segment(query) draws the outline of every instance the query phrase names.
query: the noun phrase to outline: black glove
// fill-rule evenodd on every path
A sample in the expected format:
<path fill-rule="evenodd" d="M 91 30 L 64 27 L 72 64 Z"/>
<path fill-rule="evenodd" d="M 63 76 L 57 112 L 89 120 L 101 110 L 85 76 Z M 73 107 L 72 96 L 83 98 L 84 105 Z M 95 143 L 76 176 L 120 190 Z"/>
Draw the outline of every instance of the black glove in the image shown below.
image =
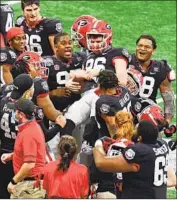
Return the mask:
<path fill-rule="evenodd" d="M 172 126 L 169 126 L 164 129 L 164 133 L 166 136 L 167 137 L 171 137 L 176 131 L 176 126 L 174 125 L 170 125 Z"/>

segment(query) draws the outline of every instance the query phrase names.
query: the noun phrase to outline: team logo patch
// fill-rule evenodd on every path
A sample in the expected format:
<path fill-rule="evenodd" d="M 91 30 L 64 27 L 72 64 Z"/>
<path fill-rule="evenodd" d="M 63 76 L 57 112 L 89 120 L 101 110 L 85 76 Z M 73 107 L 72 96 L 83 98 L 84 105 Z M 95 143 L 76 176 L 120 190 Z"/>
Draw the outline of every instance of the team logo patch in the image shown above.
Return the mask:
<path fill-rule="evenodd" d="M 110 111 L 110 106 L 106 104 L 102 104 L 100 108 L 101 113 L 106 114 Z"/>
<path fill-rule="evenodd" d="M 60 66 L 58 65 L 54 65 L 54 69 L 57 70 L 61 69 L 60 68 Z"/>
<path fill-rule="evenodd" d="M 57 23 L 56 26 L 56 31 L 61 32 L 62 28 L 62 27 L 61 23 Z"/>
<path fill-rule="evenodd" d="M 45 59 L 44 57 L 44 62 L 46 66 L 50 67 L 50 66 L 54 65 L 53 60 L 51 58 L 47 58 Z"/>
<path fill-rule="evenodd" d="M 138 113 L 140 111 L 142 106 L 141 103 L 138 102 L 137 101 L 135 105 L 135 109 Z"/>
<path fill-rule="evenodd" d="M 85 20 L 81 20 L 78 22 L 78 26 L 83 26 L 87 25 L 87 21 Z"/>
<path fill-rule="evenodd" d="M 132 149 L 128 149 L 125 153 L 125 158 L 126 156 L 127 160 L 132 160 L 134 158 L 135 154 L 135 153 Z"/>
<path fill-rule="evenodd" d="M 129 59 L 129 54 L 127 49 L 123 49 L 122 52 L 122 53 L 125 57 Z"/>
<path fill-rule="evenodd" d="M 7 54 L 5 53 L 0 53 L 0 61 L 3 62 L 6 60 L 7 60 Z"/>
<path fill-rule="evenodd" d="M 47 82 L 42 82 L 41 84 L 44 90 L 48 91 L 49 89 Z"/>

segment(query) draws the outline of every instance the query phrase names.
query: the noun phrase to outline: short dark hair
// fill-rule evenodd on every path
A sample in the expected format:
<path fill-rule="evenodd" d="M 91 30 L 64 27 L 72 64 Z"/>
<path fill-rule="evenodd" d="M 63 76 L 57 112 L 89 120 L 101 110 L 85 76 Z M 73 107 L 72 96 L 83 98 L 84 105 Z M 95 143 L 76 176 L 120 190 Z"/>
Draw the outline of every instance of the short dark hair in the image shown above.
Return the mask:
<path fill-rule="evenodd" d="M 55 35 L 54 40 L 54 44 L 57 45 L 59 41 L 62 36 L 69 36 L 69 34 L 65 32 L 61 32 L 63 33 L 59 33 Z"/>
<path fill-rule="evenodd" d="M 154 49 L 158 48 L 157 47 L 156 41 L 154 37 L 152 35 L 146 34 L 144 34 L 140 36 L 136 41 L 136 45 L 137 45 L 140 39 L 147 39 L 151 41 L 152 41 L 153 50 Z"/>
<path fill-rule="evenodd" d="M 154 143 L 158 140 L 157 139 L 159 131 L 156 125 L 155 125 L 151 122 L 147 120 L 144 120 L 140 121 L 140 122 L 137 129 L 137 136 L 141 136 L 142 138 L 142 142 L 145 143 L 149 144 Z"/>
<path fill-rule="evenodd" d="M 14 63 L 11 71 L 13 78 L 15 78 L 19 75 L 25 73 L 25 74 L 29 74 L 30 69 L 29 71 L 29 65 L 27 61 L 23 59 L 22 59 L 20 60 L 19 60 Z"/>
<path fill-rule="evenodd" d="M 69 135 L 63 135 L 60 139 L 60 141 L 58 145 L 59 153 L 60 157 L 61 155 L 61 160 L 59 164 L 58 165 L 58 170 L 66 171 L 69 167 L 70 166 L 70 162 L 74 157 L 75 153 L 76 155 L 77 150 L 77 146 L 76 141 L 74 137 Z"/>
<path fill-rule="evenodd" d="M 40 0 L 21 0 L 21 8 L 23 11 L 25 7 L 30 5 L 35 4 L 38 6 L 40 6 Z"/>
<path fill-rule="evenodd" d="M 109 70 L 105 70 L 101 71 L 98 78 L 98 82 L 100 85 L 100 89 L 108 89 L 115 88 L 119 86 L 119 83 L 118 79 L 116 75 L 113 71 Z"/>

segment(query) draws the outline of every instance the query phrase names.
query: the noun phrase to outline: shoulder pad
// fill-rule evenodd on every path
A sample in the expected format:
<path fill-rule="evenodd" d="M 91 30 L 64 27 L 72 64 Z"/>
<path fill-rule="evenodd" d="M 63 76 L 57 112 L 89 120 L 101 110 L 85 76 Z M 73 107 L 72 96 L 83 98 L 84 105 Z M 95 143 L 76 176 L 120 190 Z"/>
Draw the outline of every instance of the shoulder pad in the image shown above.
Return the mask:
<path fill-rule="evenodd" d="M 16 20 L 16 25 L 21 26 L 23 22 L 25 19 L 26 18 L 22 15 L 20 16 L 18 16 Z"/>

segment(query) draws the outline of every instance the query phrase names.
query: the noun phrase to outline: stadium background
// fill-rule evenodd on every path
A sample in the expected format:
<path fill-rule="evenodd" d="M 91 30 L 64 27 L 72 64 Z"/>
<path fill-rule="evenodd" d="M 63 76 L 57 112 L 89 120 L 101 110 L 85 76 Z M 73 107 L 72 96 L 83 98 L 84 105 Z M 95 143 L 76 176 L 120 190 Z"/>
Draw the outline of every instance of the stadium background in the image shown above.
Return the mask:
<path fill-rule="evenodd" d="M 52 1 L 48 0 L 48 1 L 41 0 L 41 12 L 43 16 L 45 16 L 59 19 L 63 22 L 64 31 L 70 33 L 70 28 L 74 20 L 79 16 L 88 14 L 93 15 L 97 18 L 107 20 L 112 27 L 113 31 L 113 46 L 127 47 L 132 54 L 134 52 L 136 39 L 142 34 L 146 33 L 151 34 L 156 38 L 157 42 L 157 49 L 155 55 L 152 57 L 155 59 L 166 59 L 175 71 L 176 73 L 176 1 L 108 1 Z M 15 14 L 15 18 L 22 14 L 20 6 L 18 1 L 15 2 L 18 2 L 12 5 L 14 9 Z M 168 189 L 168 198 L 176 198 L 176 191 L 173 189 Z M 162 100 L 160 96 L 158 96 L 158 100 L 159 104 L 163 107 Z M 173 84 L 174 91 L 176 96 L 176 80 Z M 176 156 L 173 151 L 173 162 L 176 163 Z M 176 123 L 176 116 L 173 121 L 173 123 Z M 12 3 L 12 1 L 3 1 Z M 172 136 L 176 138 L 176 135 Z"/>

